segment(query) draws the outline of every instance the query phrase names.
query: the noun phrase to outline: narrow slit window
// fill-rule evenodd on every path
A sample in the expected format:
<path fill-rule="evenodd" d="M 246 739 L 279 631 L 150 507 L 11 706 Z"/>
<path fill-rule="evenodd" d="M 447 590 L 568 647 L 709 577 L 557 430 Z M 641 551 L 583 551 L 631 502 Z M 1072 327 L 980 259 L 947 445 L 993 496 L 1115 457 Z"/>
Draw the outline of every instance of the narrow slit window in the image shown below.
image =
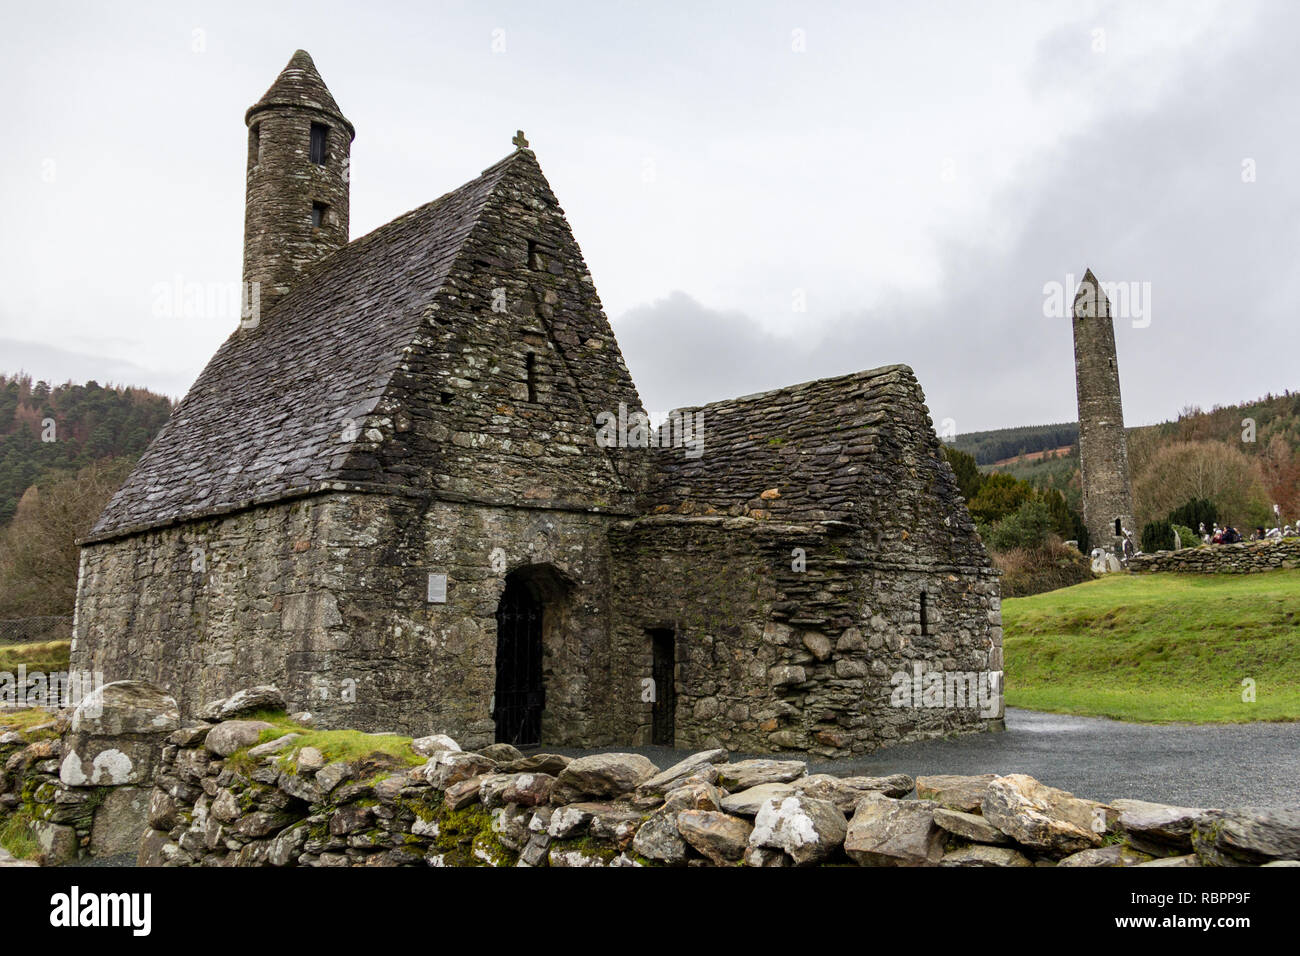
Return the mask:
<path fill-rule="evenodd" d="M 924 636 L 928 635 L 928 594 L 923 589 L 920 593 L 920 618 L 921 634 Z"/>
<path fill-rule="evenodd" d="M 310 130 L 310 158 L 312 163 L 321 166 L 326 165 L 328 127 L 322 124 L 312 123 Z"/>
<path fill-rule="evenodd" d="M 528 240 L 527 261 L 530 269 L 539 271 L 543 269 L 544 265 L 539 251 L 537 242 L 534 240 Z"/>
<path fill-rule="evenodd" d="M 326 215 L 328 208 L 327 204 L 317 202 L 313 202 L 312 207 L 311 219 L 313 228 L 320 228 L 326 223 Z"/>
<path fill-rule="evenodd" d="M 528 400 L 531 404 L 537 402 L 536 377 L 536 358 L 534 352 L 528 352 L 526 358 L 526 377 L 528 393 Z"/>
<path fill-rule="evenodd" d="M 251 165 L 257 165 L 260 161 L 260 123 L 254 123 L 250 129 L 249 160 Z"/>
<path fill-rule="evenodd" d="M 1122 535 L 1122 527 L 1120 518 L 1116 518 L 1114 523 L 1115 535 L 1119 536 Z"/>

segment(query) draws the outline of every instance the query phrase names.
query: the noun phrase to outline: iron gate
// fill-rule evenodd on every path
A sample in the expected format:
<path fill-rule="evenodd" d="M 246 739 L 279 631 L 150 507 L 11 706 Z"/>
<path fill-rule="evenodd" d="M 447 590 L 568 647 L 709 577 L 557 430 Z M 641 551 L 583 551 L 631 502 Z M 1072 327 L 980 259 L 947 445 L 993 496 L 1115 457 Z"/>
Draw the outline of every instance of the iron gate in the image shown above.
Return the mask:
<path fill-rule="evenodd" d="M 538 745 L 541 741 L 541 718 L 545 700 L 542 671 L 542 605 L 522 586 L 510 581 L 503 595 L 496 615 L 497 634 L 495 711 L 496 741 L 522 746 Z"/>

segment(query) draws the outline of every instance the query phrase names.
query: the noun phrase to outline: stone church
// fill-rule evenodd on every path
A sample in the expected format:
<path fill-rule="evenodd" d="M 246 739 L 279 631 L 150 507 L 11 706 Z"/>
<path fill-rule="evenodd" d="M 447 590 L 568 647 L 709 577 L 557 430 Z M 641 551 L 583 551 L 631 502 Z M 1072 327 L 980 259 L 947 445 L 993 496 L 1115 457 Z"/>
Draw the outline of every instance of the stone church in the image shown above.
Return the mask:
<path fill-rule="evenodd" d="M 941 693 L 990 673 L 1000 689 L 1001 641 L 999 585 L 939 445 L 913 371 L 897 364 L 684 410 L 645 440 L 644 409 L 564 214 L 526 140 L 473 180 L 358 239 L 348 241 L 349 153 L 355 130 L 302 50 L 249 112 L 244 273 L 256 307 L 218 350 L 81 545 L 73 667 L 162 684 L 188 713 L 244 685 L 273 682 L 323 725 L 421 734 L 446 731 L 467 745 L 666 745 L 846 755 L 907 739 L 988 728 L 1002 719 L 1000 690 L 992 703 Z M 900 681 L 941 691 L 899 703 Z"/>

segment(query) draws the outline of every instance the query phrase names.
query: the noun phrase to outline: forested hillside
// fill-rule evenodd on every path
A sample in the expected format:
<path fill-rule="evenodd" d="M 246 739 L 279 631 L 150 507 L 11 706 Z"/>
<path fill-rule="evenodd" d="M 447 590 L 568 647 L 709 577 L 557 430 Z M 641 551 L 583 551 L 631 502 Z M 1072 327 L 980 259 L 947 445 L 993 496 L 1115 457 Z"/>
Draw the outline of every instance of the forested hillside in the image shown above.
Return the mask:
<path fill-rule="evenodd" d="M 1209 410 L 1187 407 L 1174 420 L 1127 430 L 1135 515 L 1138 525 L 1161 519 L 1193 499 L 1214 501 L 1222 521 L 1245 528 L 1274 524 L 1272 504 L 1280 505 L 1283 524 L 1300 518 L 1300 393 L 1287 393 Z M 986 431 L 957 436 L 949 445 L 974 456 L 983 473 L 999 472 L 1025 481 L 1037 489 L 1061 491 L 1072 510 L 1079 507 L 1077 424 L 1059 424 Z M 1073 447 L 1065 454 L 1053 451 L 1071 443 Z"/>
<path fill-rule="evenodd" d="M 169 417 L 173 404 L 167 397 L 137 388 L 104 387 L 92 381 L 84 385 L 68 384 L 52 386 L 24 375 L 0 375 L 0 527 L 10 521 L 24 492 L 33 485 L 78 471 L 102 459 L 137 458 Z"/>
<path fill-rule="evenodd" d="M 969 433 L 957 435 L 949 444 L 958 449 L 974 456 L 978 465 L 985 466 L 1023 455 L 1074 445 L 1078 439 L 1078 426 L 1076 422 L 1049 425 L 1026 426 Z"/>

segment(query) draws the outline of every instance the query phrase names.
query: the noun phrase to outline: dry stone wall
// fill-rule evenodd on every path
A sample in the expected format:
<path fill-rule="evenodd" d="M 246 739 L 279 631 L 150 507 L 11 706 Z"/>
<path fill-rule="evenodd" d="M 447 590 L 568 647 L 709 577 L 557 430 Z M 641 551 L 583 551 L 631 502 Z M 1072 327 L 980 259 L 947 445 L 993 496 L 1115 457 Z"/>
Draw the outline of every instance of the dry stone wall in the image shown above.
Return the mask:
<path fill-rule="evenodd" d="M 140 845 L 140 864 L 172 866 L 809 866 L 854 863 L 865 866 L 1219 866 L 1300 864 L 1300 811 L 1222 811 L 1118 800 L 1109 805 L 1082 799 L 1023 775 L 843 777 L 809 774 L 802 760 L 749 759 L 732 763 L 723 749 L 698 752 L 663 770 L 640 754 L 605 753 L 573 759 L 549 753 L 524 754 L 500 743 L 469 753 L 444 734 L 413 740 L 409 751 L 334 759 L 290 730 L 236 717 L 184 727 L 169 737 L 149 812 L 150 829 Z"/>
<path fill-rule="evenodd" d="M 1128 561 L 1128 570 L 1135 572 L 1173 572 L 1211 574 L 1229 574 L 1252 573 L 1300 567 L 1300 537 L 1274 541 L 1254 541 L 1225 545 L 1210 545 L 1173 551 L 1163 551 L 1135 556 Z"/>

